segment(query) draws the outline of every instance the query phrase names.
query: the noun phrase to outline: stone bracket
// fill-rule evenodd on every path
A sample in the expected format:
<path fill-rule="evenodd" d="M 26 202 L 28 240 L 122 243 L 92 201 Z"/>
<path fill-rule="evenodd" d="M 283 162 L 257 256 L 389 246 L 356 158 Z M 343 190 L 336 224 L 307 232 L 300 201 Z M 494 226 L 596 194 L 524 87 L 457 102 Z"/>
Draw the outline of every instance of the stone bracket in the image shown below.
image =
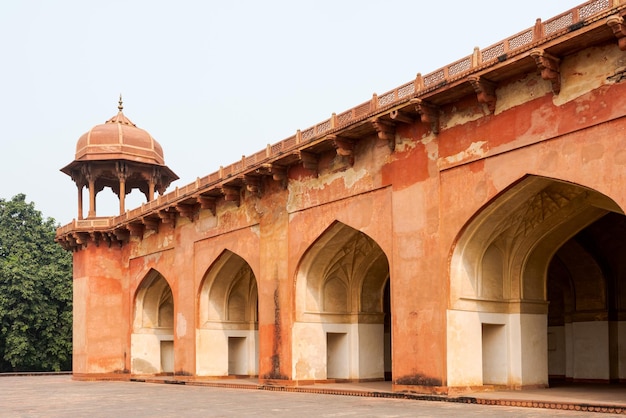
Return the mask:
<path fill-rule="evenodd" d="M 372 120 L 372 124 L 377 133 L 379 139 L 384 141 L 388 141 L 389 148 L 393 151 L 395 150 L 395 136 L 396 126 L 394 122 L 390 121 L 383 120 L 379 118 L 375 118 Z"/>
<path fill-rule="evenodd" d="M 263 184 L 261 176 L 256 176 L 245 174 L 244 177 L 244 183 L 246 186 L 246 188 L 249 192 L 261 197 L 262 191 L 262 184 Z"/>
<path fill-rule="evenodd" d="M 102 240 L 102 234 L 94 231 L 89 233 L 90 239 L 96 246 L 97 247 L 99 247 Z"/>
<path fill-rule="evenodd" d="M 141 221 L 145 228 L 145 230 L 149 230 L 153 231 L 158 232 L 158 230 L 159 220 L 152 218 L 145 217 L 141 219 Z"/>
<path fill-rule="evenodd" d="M 216 200 L 214 197 L 204 196 L 197 196 L 196 199 L 201 209 L 209 209 L 214 217 L 216 214 Z"/>
<path fill-rule="evenodd" d="M 626 26 L 624 23 L 624 19 L 622 16 L 614 15 L 607 18 L 606 24 L 610 27 L 618 42 L 619 49 L 626 52 Z"/>
<path fill-rule="evenodd" d="M 172 224 L 172 226 L 175 226 L 176 213 L 173 211 L 169 211 L 167 208 L 166 210 L 162 210 L 158 212 L 158 215 L 161 220 L 164 224 Z"/>
<path fill-rule="evenodd" d="M 144 233 L 144 225 L 141 223 L 137 223 L 133 222 L 131 223 L 130 223 L 126 226 L 130 233 L 130 236 L 133 237 L 142 238 Z"/>
<path fill-rule="evenodd" d="M 103 234 L 102 234 L 104 239 L 107 241 L 109 249 L 114 243 L 116 243 L 117 241 L 120 246 L 122 245 L 122 242 L 118 242 L 119 241 L 118 240 L 114 233 L 110 232 L 108 232 Z"/>
<path fill-rule="evenodd" d="M 238 207 L 240 203 L 240 188 L 235 186 L 230 186 L 224 185 L 221 187 L 221 191 L 224 196 L 225 201 L 234 202 L 235 202 Z"/>
<path fill-rule="evenodd" d="M 82 248 L 85 248 L 90 240 L 90 236 L 89 233 L 85 232 L 76 232 L 74 237 L 76 244 Z"/>
<path fill-rule="evenodd" d="M 355 144 L 355 140 L 348 138 L 342 137 L 335 135 L 327 135 L 326 140 L 332 141 L 334 147 L 335 147 L 336 151 L 339 156 L 352 156 L 354 151 Z"/>
<path fill-rule="evenodd" d="M 282 187 L 286 189 L 287 183 L 287 168 L 281 165 L 276 164 L 272 163 L 265 163 L 255 170 L 256 173 L 262 176 L 267 175 L 271 176 L 274 181 L 281 182 Z"/>
<path fill-rule="evenodd" d="M 553 93 L 557 95 L 560 91 L 561 86 L 560 73 L 560 59 L 551 55 L 540 49 L 535 49 L 530 52 L 530 56 L 533 57 L 540 72 L 543 79 L 551 82 Z"/>
<path fill-rule="evenodd" d="M 420 120 L 422 123 L 426 123 L 430 124 L 431 131 L 435 134 L 439 134 L 439 109 L 437 106 L 422 100 L 423 99 L 415 98 L 411 99 L 410 103 L 415 105 L 415 109 L 420 116 Z"/>
<path fill-rule="evenodd" d="M 412 117 L 408 114 L 401 111 L 397 109 L 393 110 L 389 113 L 390 118 L 395 122 L 399 122 L 403 123 L 410 124 L 414 122 L 414 118 Z"/>
<path fill-rule="evenodd" d="M 486 104 L 491 114 L 495 113 L 496 105 L 496 100 L 497 100 L 495 92 L 496 87 L 496 83 L 490 81 L 480 76 L 476 75 L 468 76 L 468 79 L 474 90 L 477 96 L 478 102 L 482 104 Z"/>
<path fill-rule="evenodd" d="M 131 235 L 129 230 L 125 228 L 117 228 L 113 233 L 115 237 L 119 242 L 120 246 L 124 243 L 129 241 L 130 235 Z"/>
<path fill-rule="evenodd" d="M 194 204 L 190 204 L 178 203 L 175 207 L 182 217 L 183 216 L 187 218 L 192 222 L 198 217 L 199 211 L 199 205 Z"/>
<path fill-rule="evenodd" d="M 318 171 L 318 156 L 313 153 L 301 150 L 298 153 L 299 158 L 304 168 L 314 172 L 315 172 L 317 176 Z"/>

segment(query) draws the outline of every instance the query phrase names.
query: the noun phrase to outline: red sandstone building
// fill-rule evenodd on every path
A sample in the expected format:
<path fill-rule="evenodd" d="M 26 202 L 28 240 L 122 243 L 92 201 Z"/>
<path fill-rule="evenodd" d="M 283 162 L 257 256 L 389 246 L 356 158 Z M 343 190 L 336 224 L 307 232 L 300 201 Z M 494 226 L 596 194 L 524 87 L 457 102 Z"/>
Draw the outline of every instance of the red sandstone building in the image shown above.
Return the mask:
<path fill-rule="evenodd" d="M 550 378 L 584 382 L 626 381 L 626 25 L 624 0 L 593 0 L 481 50 L 359 105 L 189 184 L 163 194 L 177 176 L 165 164 L 161 147 L 147 132 L 136 127 L 122 112 L 79 138 L 74 161 L 62 169 L 78 185 L 78 219 L 58 229 L 57 241 L 74 254 L 74 377 L 79 378 L 126 378 L 167 373 L 195 378 L 257 375 L 262 383 L 289 384 L 332 380 L 392 380 L 394 390 L 440 393 L 490 385 L 518 388 L 549 385 Z M 120 197 L 120 216 L 97 217 L 96 196 L 108 188 Z M 148 202 L 127 212 L 124 196 L 140 188 Z M 84 217 L 83 199 L 89 207 Z"/>

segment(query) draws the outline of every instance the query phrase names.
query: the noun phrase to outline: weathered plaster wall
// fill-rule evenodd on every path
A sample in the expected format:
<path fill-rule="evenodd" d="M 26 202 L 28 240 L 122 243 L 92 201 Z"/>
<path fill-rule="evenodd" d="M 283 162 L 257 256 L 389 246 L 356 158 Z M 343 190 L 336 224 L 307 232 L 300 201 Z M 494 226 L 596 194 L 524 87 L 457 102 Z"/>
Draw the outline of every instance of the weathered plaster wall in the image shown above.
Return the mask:
<path fill-rule="evenodd" d="M 89 245 L 74 253 L 75 373 L 158 373 L 162 366 L 160 341 L 174 340 L 174 374 L 222 377 L 229 374 L 258 375 L 262 381 L 315 381 L 327 379 L 382 379 L 385 371 L 385 314 L 391 314 L 391 367 L 394 389 L 445 393 L 446 389 L 490 385 L 517 387 L 546 385 L 548 374 L 591 380 L 626 378 L 626 351 L 624 322 L 584 319 L 549 327 L 545 279 L 550 258 L 562 244 L 599 213 L 621 213 L 626 206 L 626 101 L 626 85 L 611 77 L 624 66 L 624 52 L 609 43 L 567 56 L 561 62 L 561 93 L 554 95 L 551 84 L 532 70 L 499 83 L 494 114 L 472 94 L 439 108 L 439 133 L 418 119 L 395 126 L 393 148 L 370 131 L 356 141 L 352 156 L 345 157 L 326 147 L 319 153 L 316 171 L 300 161 L 288 169 L 288 177 L 279 181 L 264 176 L 260 192 L 242 186 L 239 203 L 218 198 L 215 212 L 205 208 L 191 219 L 179 214 L 119 247 Z M 557 219 L 543 224 L 545 235 L 529 227 L 526 234 L 507 234 L 507 217 L 537 193 L 541 186 L 555 192 L 581 191 L 571 199 L 574 210 L 558 212 Z M 147 328 L 137 318 L 141 293 L 157 272 L 170 287 L 174 304 L 171 330 Z M 229 281 L 243 269 L 249 267 L 249 292 L 243 303 L 249 315 L 228 319 Z M 351 270 L 326 279 L 328 266 L 351 268 L 377 277 L 364 280 Z M 344 254 L 371 258 L 372 266 L 346 265 Z M 383 312 L 385 283 L 390 282 L 390 312 Z M 221 300 L 208 300 L 214 285 L 220 289 Z M 588 210 L 578 221 L 575 209 Z"/>
<path fill-rule="evenodd" d="M 128 299 L 126 297 L 128 287 L 123 264 L 123 250 L 116 248 L 104 248 L 95 246 L 74 254 L 74 286 L 73 301 L 74 311 L 73 372 L 78 375 L 86 374 L 117 373 L 130 369 L 125 362 L 129 357 L 129 324 L 127 320 L 129 313 Z"/>

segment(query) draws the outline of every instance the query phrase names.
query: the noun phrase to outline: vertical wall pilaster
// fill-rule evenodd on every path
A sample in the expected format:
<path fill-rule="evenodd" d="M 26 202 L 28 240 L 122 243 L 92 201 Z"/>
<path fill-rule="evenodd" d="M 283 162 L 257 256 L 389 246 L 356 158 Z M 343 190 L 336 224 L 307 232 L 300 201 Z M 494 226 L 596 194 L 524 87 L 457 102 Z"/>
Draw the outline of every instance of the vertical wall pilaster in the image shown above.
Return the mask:
<path fill-rule="evenodd" d="M 289 239 L 288 232 L 289 217 L 286 208 L 287 191 L 282 189 L 278 183 L 272 182 L 273 191 L 265 194 L 262 204 L 264 212 L 260 219 L 260 242 L 259 251 L 260 255 L 259 300 L 259 380 L 291 380 L 291 344 L 293 285 L 293 278 L 289 277 L 288 260 Z"/>

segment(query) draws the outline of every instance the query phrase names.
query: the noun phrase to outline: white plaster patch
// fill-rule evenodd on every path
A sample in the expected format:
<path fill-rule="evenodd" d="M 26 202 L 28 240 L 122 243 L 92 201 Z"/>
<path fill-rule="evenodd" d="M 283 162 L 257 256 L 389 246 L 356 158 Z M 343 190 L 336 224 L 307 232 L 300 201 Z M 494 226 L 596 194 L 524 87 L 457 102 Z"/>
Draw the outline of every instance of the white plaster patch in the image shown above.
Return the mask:
<path fill-rule="evenodd" d="M 435 137 L 436 136 L 432 135 L 428 137 L 426 137 L 421 141 L 422 143 L 425 147 L 427 151 L 427 155 L 429 160 L 432 161 L 436 161 L 439 157 L 439 149 L 438 144 L 435 140 L 434 142 Z"/>
<path fill-rule="evenodd" d="M 178 337 L 184 337 L 186 334 L 186 320 L 183 314 L 182 313 L 178 313 L 177 318 L 177 327 L 176 332 Z"/>
<path fill-rule="evenodd" d="M 396 152 L 402 152 L 407 151 L 416 147 L 417 143 L 410 138 L 408 138 L 398 137 L 400 136 L 396 137 L 396 143 L 395 148 Z"/>
<path fill-rule="evenodd" d="M 475 121 L 485 116 L 483 113 L 478 113 L 461 112 L 457 109 L 453 109 L 448 116 L 447 122 L 444 118 L 440 121 L 441 125 L 440 130 L 449 129 L 456 126 L 463 125 L 470 122 Z"/>
<path fill-rule="evenodd" d="M 499 88 L 496 92 L 497 98 L 495 115 L 497 115 L 503 112 L 548 94 L 552 94 L 551 86 L 550 82 L 541 79 L 540 75 L 532 73 L 517 81 Z"/>
<path fill-rule="evenodd" d="M 553 101 L 555 105 L 559 106 L 576 99 L 610 82 L 611 77 L 623 64 L 623 53 L 615 44 L 609 46 L 589 49 L 569 57 L 562 62 L 560 71 L 561 77 L 561 90 L 559 94 L 554 96 Z M 598 65 L 599 61 L 604 64 Z M 579 111 L 585 109 L 576 109 Z"/>
<path fill-rule="evenodd" d="M 483 147 L 488 141 L 479 141 L 477 142 L 473 142 L 467 149 L 456 154 L 448 157 L 444 158 L 444 161 L 449 164 L 452 164 L 461 162 L 472 157 L 484 157 L 488 151 L 484 150 L 483 151 Z"/>
<path fill-rule="evenodd" d="M 289 195 L 287 205 L 290 209 L 300 203 L 304 203 L 303 198 L 305 195 L 307 190 L 321 190 L 338 179 L 343 180 L 345 188 L 352 188 L 356 183 L 367 175 L 367 171 L 365 168 L 358 170 L 351 169 L 326 175 L 322 177 L 313 178 L 309 178 L 303 181 L 290 181 L 288 185 Z"/>

